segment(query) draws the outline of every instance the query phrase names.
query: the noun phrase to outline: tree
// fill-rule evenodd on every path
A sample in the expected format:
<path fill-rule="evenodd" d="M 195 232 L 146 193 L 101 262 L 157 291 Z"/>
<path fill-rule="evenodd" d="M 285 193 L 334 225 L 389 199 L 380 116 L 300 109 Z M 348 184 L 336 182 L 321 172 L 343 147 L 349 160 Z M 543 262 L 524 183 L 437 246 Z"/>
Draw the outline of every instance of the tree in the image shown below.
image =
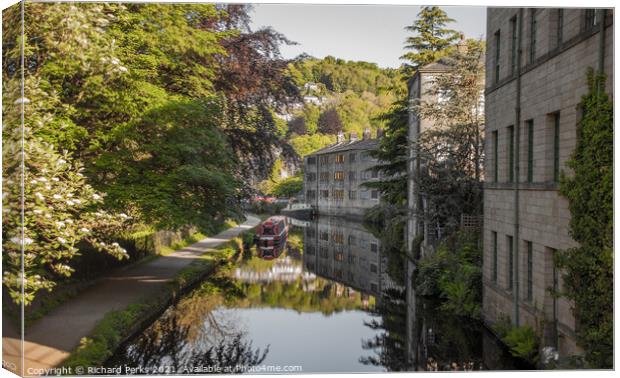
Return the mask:
<path fill-rule="evenodd" d="M 111 237 L 120 231 L 129 217 L 125 213 L 115 214 L 107 212 L 103 204 L 104 194 L 96 191 L 88 183 L 80 161 L 69 152 L 51 144 L 49 131 L 61 125 L 71 128 L 62 116 L 57 116 L 55 112 L 67 109 L 57 92 L 46 81 L 40 65 L 50 60 L 56 54 L 63 56 L 73 54 L 72 69 L 82 71 L 86 76 L 95 75 L 110 67 L 103 61 L 86 64 L 90 58 L 106 51 L 104 46 L 88 49 L 90 40 L 98 40 L 92 25 L 84 27 L 83 19 L 106 17 L 98 7 L 82 13 L 76 7 L 64 9 L 62 22 L 56 23 L 54 8 L 34 6 L 32 15 L 41 17 L 41 29 L 56 26 L 54 33 L 61 33 L 64 38 L 51 45 L 52 53 L 37 49 L 28 37 L 24 48 L 26 67 L 21 67 L 19 60 L 21 53 L 21 37 L 15 27 L 3 34 L 3 44 L 8 48 L 3 51 L 3 179 L 3 258 L 4 268 L 3 283 L 15 302 L 27 305 L 32 302 L 36 293 L 43 289 L 51 290 L 59 279 L 72 275 L 71 260 L 79 254 L 78 245 L 85 243 L 97 250 L 109 253 L 120 259 L 127 257 L 126 251 Z M 5 21 L 17 21 L 20 15 L 20 7 L 12 7 L 3 15 Z M 124 74 L 122 70 L 107 70 L 109 78 Z M 75 45 L 83 47 L 82 54 L 76 54 L 72 49 Z M 23 127 L 20 121 L 24 111 Z M 24 80 L 20 79 L 24 68 Z M 22 85 L 25 97 L 21 95 Z M 31 29 L 26 35 L 31 37 Z M 9 25 L 19 26 L 18 22 Z"/>
<path fill-rule="evenodd" d="M 417 145 L 422 162 L 419 180 L 420 191 L 429 202 L 425 216 L 427 222 L 449 228 L 446 232 L 455 231 L 459 226 L 461 214 L 482 214 L 482 186 L 481 173 L 483 162 L 484 113 L 483 109 L 484 73 L 484 45 L 481 41 L 469 40 L 445 56 L 441 62 L 450 68 L 446 73 L 436 76 L 430 88 L 425 94 L 430 99 L 414 106 L 415 112 L 419 117 L 433 121 L 433 127 L 421 133 Z"/>
<path fill-rule="evenodd" d="M 230 140 L 235 142 L 231 145 L 239 162 L 240 177 L 246 178 L 263 179 L 276 158 L 276 150 L 281 149 L 284 142 L 278 135 L 277 125 L 272 110 L 282 114 L 288 110 L 289 105 L 301 101 L 299 91 L 288 69 L 291 60 L 282 59 L 279 50 L 281 44 L 293 44 L 286 37 L 270 28 L 264 28 L 254 31 L 249 28 L 249 14 L 250 6 L 239 4 L 220 5 L 222 15 L 213 26 L 215 30 L 225 30 L 228 34 L 220 41 L 226 52 L 218 55 L 218 68 L 214 84 L 215 90 L 226 98 L 223 123 L 224 129 Z"/>
<path fill-rule="evenodd" d="M 406 205 L 406 183 L 408 151 L 408 134 L 409 120 L 407 90 L 401 87 L 395 87 L 395 94 L 397 99 L 385 113 L 379 116 L 383 121 L 386 129 L 384 138 L 380 141 L 380 149 L 373 154 L 381 163 L 377 168 L 389 178 L 378 184 L 381 191 L 386 201 L 392 205 L 402 208 Z M 453 21 L 439 7 L 423 7 L 414 23 L 405 29 L 416 34 L 407 39 L 405 49 L 415 50 L 400 57 L 409 61 L 402 70 L 401 77 L 405 80 L 409 79 L 421 66 L 436 61 L 448 51 L 458 36 L 456 32 L 445 28 L 446 24 Z"/>
<path fill-rule="evenodd" d="M 303 190 L 303 177 L 299 175 L 300 176 L 295 176 L 289 177 L 278 182 L 272 189 L 271 194 L 279 198 L 289 198 L 293 197 Z"/>
<path fill-rule="evenodd" d="M 444 27 L 449 23 L 454 22 L 454 20 L 448 17 L 445 11 L 436 6 L 426 6 L 421 9 L 417 16 L 417 20 L 411 25 L 404 28 L 408 31 L 415 33 L 415 35 L 407 38 L 405 49 L 414 50 L 405 54 L 400 58 L 408 61 L 405 65 L 405 76 L 408 77 L 413 75 L 420 67 L 438 60 L 448 51 L 450 46 L 459 38 L 459 33 L 451 29 Z"/>
<path fill-rule="evenodd" d="M 575 174 L 571 176 L 562 173 L 560 181 L 560 193 L 568 199 L 571 214 L 570 234 L 580 246 L 559 252 L 557 263 L 564 273 L 564 285 L 562 294 L 573 301 L 578 343 L 585 351 L 585 358 L 591 368 L 611 368 L 613 364 L 614 292 L 613 231 L 614 227 L 613 210 L 613 128 L 613 105 L 605 91 L 605 75 L 591 71 L 588 74 L 588 93 L 582 97 L 583 117 L 578 126 L 580 134 L 574 151 L 567 165 Z"/>
<path fill-rule="evenodd" d="M 305 119 L 302 117 L 298 116 L 289 121 L 288 125 L 288 129 L 290 133 L 294 133 L 298 135 L 303 135 L 307 133 L 307 129 Z"/>
<path fill-rule="evenodd" d="M 324 134 L 330 134 L 334 135 L 342 131 L 343 125 L 339 115 L 335 108 L 330 108 L 322 113 L 319 117 L 318 124 L 318 131 Z"/>

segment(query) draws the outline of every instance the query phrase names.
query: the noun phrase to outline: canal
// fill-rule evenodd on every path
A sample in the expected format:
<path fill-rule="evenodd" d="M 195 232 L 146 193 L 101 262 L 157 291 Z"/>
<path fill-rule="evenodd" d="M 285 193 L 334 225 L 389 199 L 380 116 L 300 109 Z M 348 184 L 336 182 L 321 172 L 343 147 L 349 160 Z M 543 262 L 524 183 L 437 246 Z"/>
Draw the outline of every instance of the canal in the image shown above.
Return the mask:
<path fill-rule="evenodd" d="M 321 217 L 312 221 L 291 220 L 288 237 L 273 254 L 275 258 L 262 258 L 260 252 L 253 249 L 241 262 L 214 275 L 165 311 L 162 316 L 142 333 L 121 347 L 107 363 L 108 367 L 123 366 L 140 368 L 135 372 L 154 373 L 176 373 L 241 372 L 262 373 L 291 371 L 307 373 L 408 371 L 419 370 L 511 370 L 525 367 L 512 358 L 490 332 L 477 323 L 443 313 L 434 301 L 420 297 L 397 282 L 412 282 L 412 267 L 405 267 L 405 280 L 393 279 L 388 272 L 389 261 L 382 252 L 380 239 L 360 223 L 338 218 Z"/>

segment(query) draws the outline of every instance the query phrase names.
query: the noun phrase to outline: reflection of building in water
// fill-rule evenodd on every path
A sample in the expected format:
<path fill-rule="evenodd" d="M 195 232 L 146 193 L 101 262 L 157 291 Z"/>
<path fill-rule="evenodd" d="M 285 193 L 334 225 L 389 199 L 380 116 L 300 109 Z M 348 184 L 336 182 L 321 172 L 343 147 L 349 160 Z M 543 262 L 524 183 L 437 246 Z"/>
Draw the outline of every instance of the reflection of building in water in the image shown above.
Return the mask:
<path fill-rule="evenodd" d="M 269 267 L 269 269 L 262 271 L 258 271 L 250 268 L 238 267 L 235 271 L 235 278 L 241 282 L 258 283 L 267 283 L 275 281 L 288 282 L 292 282 L 300 278 L 304 281 L 314 281 L 317 277 L 313 274 L 308 272 L 304 272 L 300 263 L 294 259 L 286 255 L 285 257 L 274 261 L 273 265 Z"/>
<path fill-rule="evenodd" d="M 382 291 L 394 285 L 387 275 L 387 259 L 381 255 L 379 241 L 359 223 L 336 217 L 320 217 L 305 228 L 303 261 L 305 269 L 320 276 L 340 283 L 366 294 L 379 297 Z"/>

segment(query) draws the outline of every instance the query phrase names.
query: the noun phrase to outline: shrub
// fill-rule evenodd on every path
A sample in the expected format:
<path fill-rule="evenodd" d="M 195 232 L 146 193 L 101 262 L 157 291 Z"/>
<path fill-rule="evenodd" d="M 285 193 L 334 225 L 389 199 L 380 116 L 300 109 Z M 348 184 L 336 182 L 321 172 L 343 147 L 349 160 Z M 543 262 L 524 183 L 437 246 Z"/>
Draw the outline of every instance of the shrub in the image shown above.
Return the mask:
<path fill-rule="evenodd" d="M 512 355 L 523 359 L 532 364 L 536 363 L 538 359 L 538 347 L 539 345 L 538 338 L 534 330 L 529 326 L 522 326 L 510 329 L 502 339 L 509 348 Z"/>

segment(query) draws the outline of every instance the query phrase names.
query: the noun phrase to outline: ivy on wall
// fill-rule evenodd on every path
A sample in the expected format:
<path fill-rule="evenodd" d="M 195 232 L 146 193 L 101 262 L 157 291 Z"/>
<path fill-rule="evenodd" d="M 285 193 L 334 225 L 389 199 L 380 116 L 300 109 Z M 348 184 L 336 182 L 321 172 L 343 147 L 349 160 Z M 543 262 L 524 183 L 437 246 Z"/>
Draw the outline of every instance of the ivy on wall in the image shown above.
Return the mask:
<path fill-rule="evenodd" d="M 605 75 L 589 70 L 588 77 L 589 92 L 582 97 L 583 112 L 582 119 L 578 126 L 579 130 L 576 148 L 566 165 L 574 171 L 573 176 L 562 175 L 560 182 L 560 193 L 568 199 L 571 215 L 570 234 L 580 246 L 559 252 L 557 263 L 564 273 L 564 286 L 562 294 L 574 302 L 574 311 L 578 344 L 584 349 L 586 362 L 593 368 L 613 368 L 613 186 L 613 105 L 605 91 Z"/>

